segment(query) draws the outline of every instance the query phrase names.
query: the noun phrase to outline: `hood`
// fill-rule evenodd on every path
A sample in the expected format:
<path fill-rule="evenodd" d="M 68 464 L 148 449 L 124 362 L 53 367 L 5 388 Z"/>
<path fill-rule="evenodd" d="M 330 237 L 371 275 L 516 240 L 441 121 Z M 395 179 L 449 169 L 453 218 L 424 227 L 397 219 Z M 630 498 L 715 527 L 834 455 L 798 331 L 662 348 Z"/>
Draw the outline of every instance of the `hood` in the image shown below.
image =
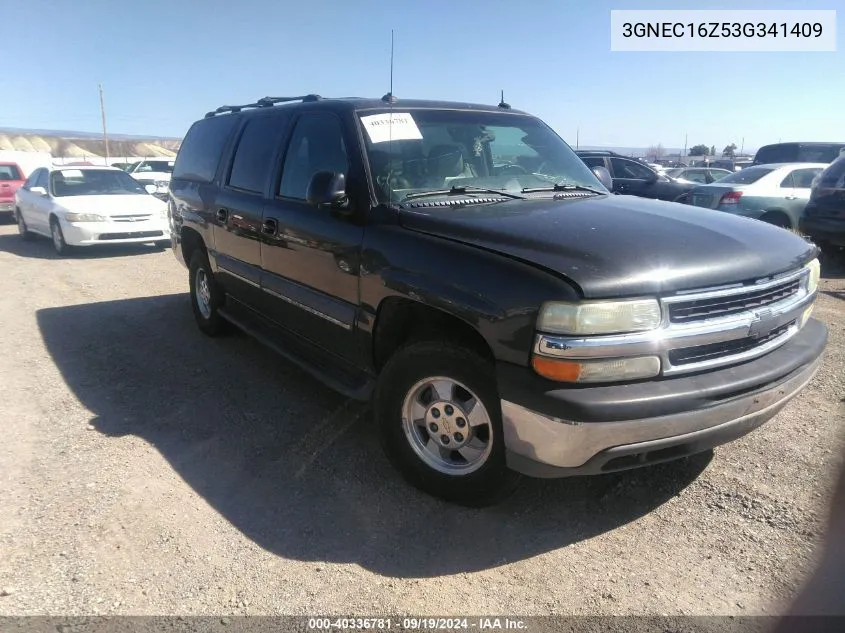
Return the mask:
<path fill-rule="evenodd" d="M 790 232 L 759 221 L 682 204 L 621 195 L 605 196 L 575 200 L 515 200 L 492 204 L 400 210 L 400 223 L 409 229 L 473 245 L 534 264 L 565 276 L 578 285 L 586 298 L 603 298 L 668 293 L 757 279 L 797 268 L 816 255 L 816 247 Z"/>
<path fill-rule="evenodd" d="M 55 199 L 55 202 L 68 211 L 75 213 L 93 213 L 105 216 L 151 213 L 156 214 L 166 207 L 166 203 L 161 200 L 150 195 L 129 194 L 127 195 L 107 195 L 69 196 Z"/>

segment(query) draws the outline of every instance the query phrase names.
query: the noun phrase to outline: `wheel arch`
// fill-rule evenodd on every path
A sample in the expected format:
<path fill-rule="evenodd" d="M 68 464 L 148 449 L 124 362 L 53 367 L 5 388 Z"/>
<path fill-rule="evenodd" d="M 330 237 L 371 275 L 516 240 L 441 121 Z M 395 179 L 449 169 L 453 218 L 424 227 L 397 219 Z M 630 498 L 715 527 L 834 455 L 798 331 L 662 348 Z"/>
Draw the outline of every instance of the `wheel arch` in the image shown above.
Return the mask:
<path fill-rule="evenodd" d="M 769 223 L 779 227 L 791 229 L 795 228 L 794 223 L 790 215 L 783 209 L 776 208 L 774 209 L 768 209 L 763 212 L 759 218 L 761 221 Z"/>
<path fill-rule="evenodd" d="M 412 341 L 429 340 L 447 340 L 468 348 L 478 353 L 487 360 L 494 361 L 495 357 L 489 343 L 477 328 L 466 320 L 442 308 L 408 298 L 395 296 L 385 298 L 378 307 L 373 329 L 372 352 L 375 367 L 379 372 L 397 349 Z"/>

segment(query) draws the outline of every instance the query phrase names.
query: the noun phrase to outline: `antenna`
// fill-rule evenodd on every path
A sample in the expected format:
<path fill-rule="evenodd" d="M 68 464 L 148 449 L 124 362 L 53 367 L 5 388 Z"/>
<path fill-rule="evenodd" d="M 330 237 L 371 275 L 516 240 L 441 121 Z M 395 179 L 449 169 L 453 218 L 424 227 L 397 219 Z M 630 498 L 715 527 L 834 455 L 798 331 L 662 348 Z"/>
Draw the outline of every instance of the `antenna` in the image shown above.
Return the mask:
<path fill-rule="evenodd" d="M 501 97 L 500 102 L 498 105 L 499 108 L 506 109 L 510 109 L 511 107 L 509 104 L 504 101 L 504 92 L 505 91 L 501 90 Z"/>
<path fill-rule="evenodd" d="M 389 103 L 393 103 L 397 100 L 393 95 L 393 76 L 394 54 L 394 31 L 395 30 L 391 29 L 391 41 L 390 64 L 389 89 L 389 92 L 382 97 L 382 101 Z"/>

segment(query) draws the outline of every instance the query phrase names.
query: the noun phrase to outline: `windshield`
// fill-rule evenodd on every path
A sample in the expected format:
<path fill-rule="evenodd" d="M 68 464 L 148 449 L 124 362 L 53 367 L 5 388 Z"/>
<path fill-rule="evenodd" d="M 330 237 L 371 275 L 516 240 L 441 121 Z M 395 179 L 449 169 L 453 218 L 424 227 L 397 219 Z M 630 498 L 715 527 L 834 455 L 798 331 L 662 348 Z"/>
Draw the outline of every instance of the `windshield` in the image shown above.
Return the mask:
<path fill-rule="evenodd" d="M 382 202 L 402 202 L 407 196 L 421 192 L 475 187 L 518 193 L 530 188 L 552 188 L 556 185 L 573 185 L 585 187 L 606 193 L 606 189 L 578 156 L 554 132 L 538 119 L 529 116 L 492 112 L 438 110 L 414 110 L 401 112 L 397 110 L 392 113 L 392 124 L 389 112 L 361 114 L 361 122 L 365 133 L 366 149 L 377 194 Z"/>
<path fill-rule="evenodd" d="M 149 195 L 143 186 L 125 172 L 115 169 L 66 169 L 54 171 L 51 175 L 51 187 L 55 197 L 90 195 Z"/>
<path fill-rule="evenodd" d="M 669 177 L 677 178 L 681 176 L 684 172 L 686 170 L 677 168 L 672 168 L 674 169 L 669 169 L 665 171 L 666 175 L 671 176 Z"/>
<path fill-rule="evenodd" d="M 0 164 L 0 180 L 4 180 L 8 181 L 15 180 L 23 180 L 21 173 L 17 166 L 13 164 Z"/>
<path fill-rule="evenodd" d="M 719 184 L 735 183 L 736 184 L 751 184 L 757 181 L 774 170 L 773 168 L 757 167 L 749 167 L 738 172 L 734 172 L 718 180 Z"/>

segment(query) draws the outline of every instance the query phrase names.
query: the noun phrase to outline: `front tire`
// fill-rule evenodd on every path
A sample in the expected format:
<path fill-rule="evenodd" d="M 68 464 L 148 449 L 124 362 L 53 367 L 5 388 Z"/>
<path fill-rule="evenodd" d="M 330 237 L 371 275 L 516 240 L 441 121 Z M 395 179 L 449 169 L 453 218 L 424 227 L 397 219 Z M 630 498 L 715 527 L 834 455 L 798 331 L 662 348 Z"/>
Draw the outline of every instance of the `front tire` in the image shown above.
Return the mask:
<path fill-rule="evenodd" d="M 20 210 L 21 209 L 15 209 L 15 218 L 17 225 L 18 231 L 21 238 L 26 241 L 30 241 L 34 239 L 34 234 L 28 230 L 28 228 Z"/>
<path fill-rule="evenodd" d="M 225 333 L 228 329 L 228 322 L 220 315 L 219 310 L 224 300 L 224 295 L 215 280 L 206 253 L 202 250 L 198 250 L 192 255 L 189 266 L 189 282 L 192 307 L 197 324 L 201 331 L 210 336 L 218 336 Z"/>
<path fill-rule="evenodd" d="M 51 237 L 54 249 L 57 255 L 64 256 L 70 252 L 71 248 L 66 242 L 59 222 L 57 218 L 53 217 L 50 221 Z"/>
<path fill-rule="evenodd" d="M 412 485 L 436 497 L 468 506 L 482 506 L 494 503 L 511 493 L 521 477 L 507 468 L 500 403 L 491 364 L 473 351 L 445 341 L 421 341 L 404 346 L 392 356 L 381 372 L 374 396 L 374 412 L 382 445 L 391 462 Z"/>

